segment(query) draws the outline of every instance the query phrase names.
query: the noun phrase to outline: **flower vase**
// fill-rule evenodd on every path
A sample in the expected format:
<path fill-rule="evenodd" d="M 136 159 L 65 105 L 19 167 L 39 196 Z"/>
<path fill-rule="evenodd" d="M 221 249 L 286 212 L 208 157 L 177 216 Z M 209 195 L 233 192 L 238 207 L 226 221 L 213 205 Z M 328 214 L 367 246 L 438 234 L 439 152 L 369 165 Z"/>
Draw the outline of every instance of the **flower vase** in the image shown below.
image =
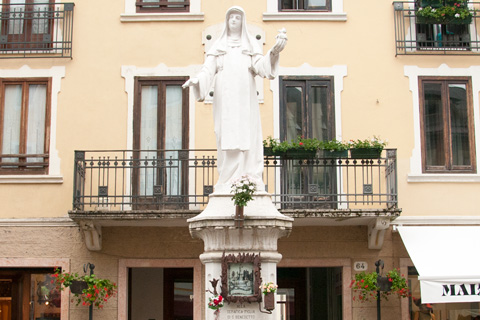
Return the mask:
<path fill-rule="evenodd" d="M 274 310 L 275 306 L 275 294 L 273 293 L 266 293 L 264 296 L 264 308 L 269 311 L 270 311 Z"/>
<path fill-rule="evenodd" d="M 244 207 L 242 206 L 238 206 L 238 204 L 235 208 L 235 219 L 234 217 L 235 223 L 235 227 L 243 227 L 244 223 Z"/>

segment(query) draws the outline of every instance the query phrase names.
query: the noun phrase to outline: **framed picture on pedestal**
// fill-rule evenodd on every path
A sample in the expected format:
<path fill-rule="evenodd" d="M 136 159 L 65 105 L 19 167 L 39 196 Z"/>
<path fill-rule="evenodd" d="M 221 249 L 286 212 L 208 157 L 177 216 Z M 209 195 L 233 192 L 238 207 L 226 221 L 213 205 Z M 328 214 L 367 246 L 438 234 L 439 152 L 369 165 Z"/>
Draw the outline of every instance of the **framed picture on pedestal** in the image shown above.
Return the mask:
<path fill-rule="evenodd" d="M 262 299 L 261 292 L 259 288 L 262 281 L 260 273 L 260 256 L 257 254 L 240 253 L 237 255 L 223 255 L 222 259 L 221 294 L 227 302 L 260 302 Z"/>

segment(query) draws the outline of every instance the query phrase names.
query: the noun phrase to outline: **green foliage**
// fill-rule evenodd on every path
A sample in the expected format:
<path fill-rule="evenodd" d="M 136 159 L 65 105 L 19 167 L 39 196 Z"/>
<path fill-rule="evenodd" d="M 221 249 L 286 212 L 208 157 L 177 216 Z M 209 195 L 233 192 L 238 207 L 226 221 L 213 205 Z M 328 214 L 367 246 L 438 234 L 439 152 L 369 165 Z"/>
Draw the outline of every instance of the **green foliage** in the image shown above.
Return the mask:
<path fill-rule="evenodd" d="M 472 18 L 472 13 L 467 6 L 467 0 L 458 0 L 451 5 L 447 5 L 436 8 L 429 6 L 423 7 L 417 10 L 415 14 L 419 18 L 423 19 L 428 22 L 430 21 L 434 22 L 443 23 L 453 23 L 463 21 L 470 22 Z"/>
<path fill-rule="evenodd" d="M 116 294 L 117 285 L 109 280 L 105 279 L 97 278 L 96 275 L 88 275 L 80 276 L 76 273 L 71 273 L 63 272 L 57 268 L 52 276 L 55 280 L 53 281 L 59 290 L 63 290 L 71 286 L 73 281 L 85 281 L 87 285 L 87 289 L 84 289 L 81 294 L 73 294 L 76 298 L 76 305 L 83 304 L 81 305 L 88 306 L 92 305 L 100 309 L 102 309 L 105 303 Z"/>
<path fill-rule="evenodd" d="M 361 148 L 366 149 L 374 149 L 383 150 L 387 143 L 386 141 L 381 140 L 378 138 L 374 136 L 375 137 L 371 139 L 359 140 L 361 139 L 354 140 L 349 140 L 348 144 L 351 149 L 357 149 Z"/>
<path fill-rule="evenodd" d="M 225 305 L 224 304 L 223 297 L 220 295 L 216 295 L 212 298 L 213 297 L 209 297 L 208 308 L 209 308 L 216 311 L 217 310 L 218 310 Z"/>
<path fill-rule="evenodd" d="M 270 136 L 268 136 L 267 139 L 263 140 L 263 145 L 264 147 L 275 148 L 273 147 L 278 146 L 279 142 L 278 139 L 273 138 Z"/>
<path fill-rule="evenodd" d="M 348 150 L 349 148 L 349 144 L 335 139 L 334 140 L 324 141 L 320 142 L 320 149 L 323 149 L 329 151 L 341 151 Z"/>

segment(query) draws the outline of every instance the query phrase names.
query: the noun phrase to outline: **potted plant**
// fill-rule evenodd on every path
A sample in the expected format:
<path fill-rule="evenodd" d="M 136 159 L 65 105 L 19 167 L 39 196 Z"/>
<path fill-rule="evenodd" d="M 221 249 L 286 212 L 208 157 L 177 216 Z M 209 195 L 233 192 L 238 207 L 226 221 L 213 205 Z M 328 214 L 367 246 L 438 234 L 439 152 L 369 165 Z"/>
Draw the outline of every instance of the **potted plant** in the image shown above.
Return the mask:
<path fill-rule="evenodd" d="M 387 142 L 380 139 L 374 136 L 375 137 L 371 139 L 359 140 L 361 139 L 353 140 L 349 140 L 350 153 L 351 157 L 355 159 L 371 159 L 380 158 L 381 153 L 384 148 L 387 144 Z"/>
<path fill-rule="evenodd" d="M 467 0 L 458 0 L 453 3 L 449 2 L 444 5 L 438 7 L 430 6 L 421 7 L 417 10 L 415 14 L 417 18 L 417 23 L 445 24 L 471 24 L 473 16 L 470 10 L 467 5 Z"/>
<path fill-rule="evenodd" d="M 262 292 L 264 295 L 264 308 L 269 311 L 274 310 L 275 304 L 275 293 L 278 287 L 278 285 L 277 285 L 272 282 L 268 282 L 261 285 L 259 288 Z"/>
<path fill-rule="evenodd" d="M 81 304 L 85 306 L 94 306 L 101 310 L 104 305 L 111 297 L 115 296 L 117 285 L 109 280 L 96 277 L 96 275 L 88 275 L 80 276 L 76 273 L 72 273 L 62 272 L 59 268 L 55 268 L 55 273 L 51 275 L 54 279 L 53 282 L 59 290 L 63 290 L 66 288 L 70 288 L 75 297 L 76 303 L 77 305 Z"/>
<path fill-rule="evenodd" d="M 244 211 L 244 206 L 246 206 L 249 201 L 253 200 L 253 195 L 257 188 L 257 184 L 255 180 L 248 175 L 244 175 L 244 176 L 232 181 L 231 188 L 231 193 L 233 193 L 232 199 L 236 207 L 235 215 L 236 227 L 243 227 Z"/>
<path fill-rule="evenodd" d="M 274 154 L 278 152 L 283 153 L 284 158 L 297 159 L 303 159 L 314 158 L 319 148 L 320 142 L 317 138 L 305 138 L 302 136 L 290 141 L 286 141 L 280 142 L 277 146 L 273 147 Z"/>
<path fill-rule="evenodd" d="M 369 273 L 363 272 L 356 274 L 350 285 L 350 286 L 355 292 L 353 300 L 357 299 L 362 302 L 378 299 L 378 293 L 380 290 L 380 297 L 388 300 L 388 296 L 392 295 L 396 295 L 401 298 L 409 297 L 409 290 L 405 276 L 400 274 L 398 269 L 393 269 L 387 273 L 385 277 L 380 276 L 375 272 L 371 272 Z"/>
<path fill-rule="evenodd" d="M 334 139 L 334 140 L 325 141 L 321 141 L 319 146 L 322 151 L 322 156 L 325 158 L 344 158 L 348 157 L 348 152 L 349 146 L 348 144 L 338 140 Z"/>
<path fill-rule="evenodd" d="M 274 147 L 278 146 L 279 142 L 278 139 L 273 138 L 270 136 L 268 136 L 267 139 L 263 140 L 264 154 L 264 156 L 271 156 L 276 155 L 273 150 L 274 148 Z"/>

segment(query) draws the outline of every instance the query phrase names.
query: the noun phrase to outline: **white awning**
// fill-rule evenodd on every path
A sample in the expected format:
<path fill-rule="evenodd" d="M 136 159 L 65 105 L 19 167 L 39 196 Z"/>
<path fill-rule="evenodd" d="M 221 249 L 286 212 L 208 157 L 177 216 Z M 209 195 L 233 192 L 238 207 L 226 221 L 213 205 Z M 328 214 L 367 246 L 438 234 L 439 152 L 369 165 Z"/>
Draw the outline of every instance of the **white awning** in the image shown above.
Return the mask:
<path fill-rule="evenodd" d="M 480 302 L 480 226 L 398 226 L 401 237 L 410 256 L 419 274 L 422 303 Z"/>

